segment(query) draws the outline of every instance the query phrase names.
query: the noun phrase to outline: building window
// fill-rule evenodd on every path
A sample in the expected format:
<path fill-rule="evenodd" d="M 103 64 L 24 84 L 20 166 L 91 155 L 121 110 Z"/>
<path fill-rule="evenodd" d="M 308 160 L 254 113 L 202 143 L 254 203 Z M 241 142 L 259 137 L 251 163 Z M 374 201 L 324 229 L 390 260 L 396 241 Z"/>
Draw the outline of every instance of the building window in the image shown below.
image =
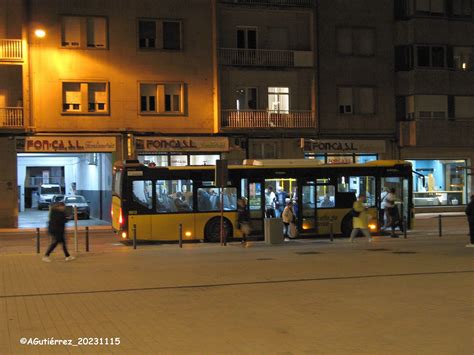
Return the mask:
<path fill-rule="evenodd" d="M 341 114 L 375 114 L 375 92 L 374 88 L 370 87 L 338 87 L 338 112 Z"/>
<path fill-rule="evenodd" d="M 418 67 L 427 67 L 442 68 L 446 66 L 445 53 L 445 47 L 441 46 L 416 46 L 416 53 L 417 57 L 416 62 Z"/>
<path fill-rule="evenodd" d="M 100 114 L 108 114 L 109 110 L 108 103 L 108 83 L 104 82 L 62 82 L 62 112 L 65 113 Z"/>
<path fill-rule="evenodd" d="M 257 110 L 257 88 L 248 87 L 246 88 L 241 88 L 237 89 L 235 94 L 236 110 Z"/>
<path fill-rule="evenodd" d="M 92 17 L 70 16 L 64 16 L 62 19 L 61 44 L 62 47 L 73 48 L 88 48 L 107 49 L 107 20 L 103 17 Z"/>
<path fill-rule="evenodd" d="M 406 115 L 408 120 L 419 119 L 447 118 L 448 106 L 448 97 L 445 95 L 417 95 L 413 96 L 408 96 L 406 102 Z"/>
<path fill-rule="evenodd" d="M 139 48 L 148 49 L 155 49 L 178 50 L 182 50 L 182 36 L 181 21 L 175 20 L 149 19 L 140 19 L 138 22 L 138 44 Z"/>
<path fill-rule="evenodd" d="M 472 0 L 451 0 L 452 14 L 455 17 L 469 18 L 472 17 Z"/>
<path fill-rule="evenodd" d="M 466 71 L 470 71 L 474 70 L 474 47 L 453 47 L 453 60 L 454 68 L 460 70 Z"/>
<path fill-rule="evenodd" d="M 375 53 L 375 30 L 372 28 L 339 28 L 337 32 L 337 46 L 339 54 L 347 55 L 364 56 L 373 56 Z"/>
<path fill-rule="evenodd" d="M 435 16 L 441 16 L 445 14 L 445 5 L 444 0 L 416 0 L 415 3 L 415 13 L 420 15 Z"/>
<path fill-rule="evenodd" d="M 465 160 L 410 160 L 412 167 L 418 174 L 413 176 L 414 200 L 414 206 L 460 205 L 466 203 L 467 190 L 466 192 L 467 171 L 466 167 L 467 165 Z M 424 179 L 420 176 L 423 175 Z"/>
<path fill-rule="evenodd" d="M 255 27 L 237 27 L 237 48 L 246 49 L 256 49 L 257 47 L 257 28 Z"/>
<path fill-rule="evenodd" d="M 184 114 L 183 108 L 184 104 L 183 96 L 184 90 L 184 84 L 180 83 L 142 83 L 140 86 L 140 112 L 143 113 L 166 114 Z"/>
<path fill-rule="evenodd" d="M 289 113 L 289 87 L 268 87 L 268 110 L 273 113 Z"/>

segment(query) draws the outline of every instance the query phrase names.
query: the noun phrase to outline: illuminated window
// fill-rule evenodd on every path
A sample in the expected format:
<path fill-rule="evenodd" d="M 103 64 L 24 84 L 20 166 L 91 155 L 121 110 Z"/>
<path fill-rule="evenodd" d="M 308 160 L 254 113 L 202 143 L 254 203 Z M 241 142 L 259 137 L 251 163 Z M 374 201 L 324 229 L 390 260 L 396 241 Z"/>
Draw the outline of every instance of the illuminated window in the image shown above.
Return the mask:
<path fill-rule="evenodd" d="M 175 20 L 149 19 L 140 19 L 138 22 L 138 44 L 139 48 L 148 49 L 155 49 L 178 50 L 182 49 L 182 29 L 181 21 Z"/>
<path fill-rule="evenodd" d="M 108 103 L 108 83 L 104 82 L 62 82 L 62 113 L 102 114 L 108 114 L 109 110 Z"/>
<path fill-rule="evenodd" d="M 140 112 L 143 113 L 166 114 L 183 114 L 183 100 L 184 84 L 178 83 L 142 83 L 140 86 Z"/>
<path fill-rule="evenodd" d="M 268 87 L 268 107 L 270 112 L 275 113 L 289 113 L 290 106 L 289 105 L 289 87 Z"/>
<path fill-rule="evenodd" d="M 474 47 L 453 47 L 453 60 L 454 68 L 460 70 L 466 71 L 470 71 L 474 70 Z"/>
<path fill-rule="evenodd" d="M 257 110 L 257 88 L 249 87 L 241 88 L 237 89 L 235 94 L 236 110 Z"/>
<path fill-rule="evenodd" d="M 107 20 L 103 17 L 93 17 L 71 16 L 64 16 L 62 19 L 61 44 L 62 47 L 73 48 L 90 48 L 107 49 Z"/>

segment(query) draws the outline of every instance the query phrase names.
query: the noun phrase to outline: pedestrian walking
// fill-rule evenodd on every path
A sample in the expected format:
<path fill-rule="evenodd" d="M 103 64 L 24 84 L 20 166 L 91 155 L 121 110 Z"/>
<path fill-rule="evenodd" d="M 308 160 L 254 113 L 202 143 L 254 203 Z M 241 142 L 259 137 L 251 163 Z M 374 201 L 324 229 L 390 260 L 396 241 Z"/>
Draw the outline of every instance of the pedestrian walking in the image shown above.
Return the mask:
<path fill-rule="evenodd" d="M 265 210 L 266 218 L 275 218 L 276 216 L 275 212 L 276 200 L 276 195 L 273 191 L 273 187 L 269 185 L 265 192 Z"/>
<path fill-rule="evenodd" d="M 471 195 L 469 204 L 467 206 L 465 212 L 467 216 L 469 227 L 470 240 L 470 244 L 467 244 L 466 247 L 474 247 L 474 195 Z"/>
<path fill-rule="evenodd" d="M 51 262 L 50 256 L 51 252 L 55 249 L 58 244 L 62 244 L 63 249 L 65 256 L 65 261 L 70 261 L 75 259 L 75 257 L 70 255 L 67 249 L 65 237 L 65 225 L 67 221 L 66 217 L 65 206 L 64 202 L 59 202 L 51 207 L 48 226 L 48 233 L 52 236 L 52 241 L 45 254 L 45 256 L 41 259 L 46 262 Z"/>
<path fill-rule="evenodd" d="M 290 226 L 295 220 L 295 215 L 293 209 L 293 202 L 289 201 L 286 206 L 282 213 L 282 219 L 284 226 L 284 237 L 286 238 L 290 238 L 295 236 L 293 235 L 290 236 Z"/>
<path fill-rule="evenodd" d="M 368 226 L 369 215 L 366 208 L 364 204 L 366 200 L 366 196 L 364 194 L 360 194 L 357 200 L 353 204 L 352 215 L 353 213 L 353 228 L 350 235 L 350 242 L 353 242 L 355 237 L 361 232 L 367 237 L 370 242 L 372 239 Z"/>
<path fill-rule="evenodd" d="M 395 228 L 398 227 L 401 232 L 403 232 L 403 226 L 398 207 L 396 203 L 399 200 L 396 194 L 395 188 L 391 188 L 389 193 L 386 197 L 385 206 L 387 217 L 387 221 L 388 225 L 391 229 L 391 237 L 396 238 L 398 237 L 395 232 Z"/>
<path fill-rule="evenodd" d="M 250 225 L 251 221 L 249 212 L 247 208 L 246 198 L 239 198 L 237 202 L 238 208 L 237 206 L 238 218 L 238 229 L 241 231 L 242 235 L 242 243 L 246 243 L 248 237 L 251 231 L 251 227 Z"/>

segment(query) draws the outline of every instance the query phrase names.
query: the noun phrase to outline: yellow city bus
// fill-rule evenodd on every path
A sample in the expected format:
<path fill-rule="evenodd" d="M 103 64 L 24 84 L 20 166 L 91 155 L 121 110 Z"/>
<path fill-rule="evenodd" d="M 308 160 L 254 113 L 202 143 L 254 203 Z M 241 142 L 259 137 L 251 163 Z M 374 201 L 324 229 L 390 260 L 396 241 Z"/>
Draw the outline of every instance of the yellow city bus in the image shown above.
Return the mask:
<path fill-rule="evenodd" d="M 398 207 L 409 227 L 412 219 L 412 171 L 410 162 L 400 161 L 374 161 L 357 164 L 326 165 L 314 160 L 299 159 L 294 160 L 247 160 L 241 165 L 230 165 L 228 169 L 228 185 L 222 189 L 215 187 L 215 166 L 185 166 L 151 167 L 141 164 L 136 160 L 116 163 L 113 170 L 112 223 L 114 231 L 124 239 L 132 239 L 135 230 L 137 240 L 178 241 L 181 224 L 183 240 L 200 240 L 215 242 L 220 241 L 220 201 L 223 200 L 224 232 L 226 240 L 241 237 L 237 222 L 237 197 L 245 197 L 251 218 L 252 234 L 263 235 L 263 220 L 271 209 L 278 218 L 288 200 L 293 200 L 299 236 L 319 236 L 331 233 L 348 236 L 352 227 L 352 219 L 349 213 L 358 194 L 363 193 L 367 196 L 367 208 L 372 217 L 369 228 L 376 233 L 383 224 L 383 190 L 394 187 L 399 200 Z M 269 203 L 269 190 L 271 186 L 275 199 Z"/>

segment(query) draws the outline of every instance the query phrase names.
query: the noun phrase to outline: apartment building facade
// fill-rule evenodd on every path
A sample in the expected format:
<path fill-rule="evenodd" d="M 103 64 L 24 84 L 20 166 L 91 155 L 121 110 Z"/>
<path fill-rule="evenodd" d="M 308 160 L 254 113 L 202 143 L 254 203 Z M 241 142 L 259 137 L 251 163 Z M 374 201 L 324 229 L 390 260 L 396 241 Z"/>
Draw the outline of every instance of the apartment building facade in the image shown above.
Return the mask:
<path fill-rule="evenodd" d="M 130 157 L 158 165 L 211 164 L 219 157 L 238 163 L 247 158 L 308 158 L 327 163 L 362 162 L 377 159 L 409 159 L 417 172 L 415 205 L 461 206 L 474 189 L 469 167 L 473 166 L 474 88 L 474 38 L 473 5 L 471 0 L 231 0 L 101 1 L 14 1 L 0 0 L 0 151 L 8 168 L 0 172 L 2 226 L 16 226 L 19 211 L 34 206 L 34 191 L 39 183 L 59 178 L 66 193 L 83 193 L 100 206 L 96 216 L 105 216 L 110 196 L 110 174 L 113 162 Z"/>

